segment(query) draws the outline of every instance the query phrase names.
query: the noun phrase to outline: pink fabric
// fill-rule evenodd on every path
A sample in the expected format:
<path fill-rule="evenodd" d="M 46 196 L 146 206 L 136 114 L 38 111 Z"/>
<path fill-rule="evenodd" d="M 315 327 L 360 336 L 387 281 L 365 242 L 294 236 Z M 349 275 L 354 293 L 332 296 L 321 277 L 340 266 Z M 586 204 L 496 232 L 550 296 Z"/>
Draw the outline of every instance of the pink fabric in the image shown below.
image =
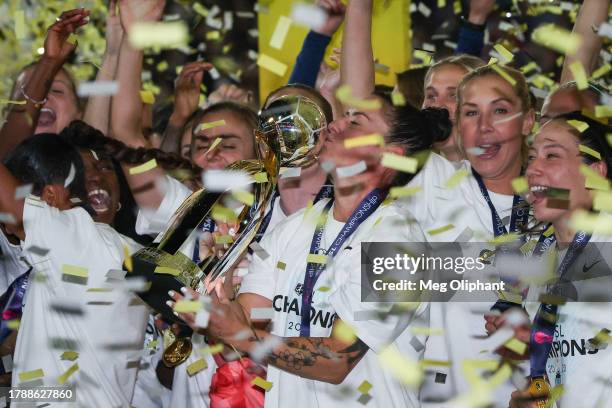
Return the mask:
<path fill-rule="evenodd" d="M 227 362 L 220 354 L 215 354 L 214 357 L 218 367 L 212 379 L 209 395 L 210 397 L 211 408 L 262 408 L 264 404 L 265 391 L 251 384 L 251 381 L 258 376 L 265 378 L 266 374 L 264 370 L 255 365 L 249 358 L 244 357 L 241 359 Z"/>
<path fill-rule="evenodd" d="M 540 331 L 539 331 L 535 333 L 534 338 L 535 342 L 539 344 L 547 343 L 551 343 L 553 340 L 553 336 L 550 335 Z"/>

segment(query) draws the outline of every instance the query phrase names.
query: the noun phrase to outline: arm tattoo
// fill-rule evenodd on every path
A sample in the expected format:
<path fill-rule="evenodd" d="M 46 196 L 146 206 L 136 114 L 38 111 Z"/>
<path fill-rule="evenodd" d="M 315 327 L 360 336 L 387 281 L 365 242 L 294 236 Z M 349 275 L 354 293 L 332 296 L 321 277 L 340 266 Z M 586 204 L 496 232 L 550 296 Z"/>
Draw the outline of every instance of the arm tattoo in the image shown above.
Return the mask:
<path fill-rule="evenodd" d="M 352 345 L 336 352 L 332 351 L 326 343 L 331 339 L 323 338 L 309 338 L 299 337 L 286 340 L 286 349 L 276 352 L 272 352 L 268 357 L 268 362 L 280 368 L 286 368 L 298 371 L 305 367 L 314 366 L 323 360 L 334 360 L 345 363 L 350 368 L 360 360 L 370 348 L 358 338 Z"/>

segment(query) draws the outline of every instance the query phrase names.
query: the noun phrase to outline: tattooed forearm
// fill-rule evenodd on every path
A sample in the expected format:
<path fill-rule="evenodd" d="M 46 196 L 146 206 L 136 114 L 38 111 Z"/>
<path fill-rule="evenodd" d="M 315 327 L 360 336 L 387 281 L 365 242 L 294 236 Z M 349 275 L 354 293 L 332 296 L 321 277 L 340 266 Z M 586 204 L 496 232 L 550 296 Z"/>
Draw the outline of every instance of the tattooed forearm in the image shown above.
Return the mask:
<path fill-rule="evenodd" d="M 308 378 L 324 381 L 335 382 L 344 378 L 367 352 L 369 349 L 367 345 L 358 339 L 348 347 L 332 338 L 309 338 L 297 337 L 295 338 L 285 338 L 283 344 L 275 349 L 268 357 L 268 363 L 273 365 L 280 369 Z"/>

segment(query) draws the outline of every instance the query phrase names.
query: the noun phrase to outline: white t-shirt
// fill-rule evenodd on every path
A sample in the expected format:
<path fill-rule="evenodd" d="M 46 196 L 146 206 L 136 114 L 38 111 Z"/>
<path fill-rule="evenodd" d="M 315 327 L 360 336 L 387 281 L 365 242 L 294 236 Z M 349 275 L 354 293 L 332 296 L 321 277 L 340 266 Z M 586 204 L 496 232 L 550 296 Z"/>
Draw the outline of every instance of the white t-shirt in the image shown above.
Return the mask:
<path fill-rule="evenodd" d="M 552 348 L 545 366 L 551 387 L 560 384 L 564 385 L 564 392 L 557 404 L 557 408 L 576 407 L 612 407 L 612 399 L 604 397 L 610 394 L 612 348 L 609 344 L 598 347 L 589 347 L 589 339 L 593 338 L 603 329 L 612 330 L 612 302 L 603 302 L 568 301 L 567 303 L 559 307 L 557 324 L 555 330 Z M 608 298 L 612 292 L 612 278 L 609 274 L 612 267 L 612 254 L 610 250 L 611 240 L 607 237 L 595 235 L 590 239 L 586 252 L 576 258 L 572 267 L 579 271 L 594 265 L 588 272 L 601 274 L 599 278 L 571 281 L 576 288 L 579 300 L 584 298 L 587 293 L 603 291 Z M 528 300 L 535 301 L 544 288 L 538 287 L 529 293 Z M 531 312 L 532 322 L 540 302 L 533 302 Z M 562 260 L 566 251 L 560 251 L 557 258 L 557 266 Z M 594 260 L 601 255 L 599 263 Z"/>
<path fill-rule="evenodd" d="M 356 334 L 370 349 L 340 386 L 303 378 L 282 371 L 272 366 L 268 366 L 267 380 L 273 383 L 272 389 L 265 394 L 265 407 L 328 407 L 340 404 L 344 407 L 362 407 L 357 389 L 365 379 L 372 384 L 368 407 L 415 407 L 419 405 L 416 393 L 395 380 L 386 368 L 381 365 L 376 355 L 388 344 L 398 349 L 403 356 L 415 361 L 421 358 L 425 335 L 414 336 L 405 328 L 409 325 L 428 327 L 428 304 L 423 304 L 413 313 L 407 313 L 400 318 L 390 317 L 385 320 L 362 318 L 358 312 L 380 310 L 381 304 L 361 302 L 361 242 L 372 241 L 411 242 L 422 242 L 423 234 L 419 227 L 402 216 L 395 205 L 383 205 L 376 210 L 352 235 L 344 244 L 332 262 L 322 273 L 315 285 L 310 333 L 311 337 L 330 337 L 334 320 L 338 318 L 355 329 Z M 306 258 L 309 251 L 317 217 L 323 210 L 329 199 L 325 199 L 317 203 L 307 212 L 302 210 L 290 216 L 263 237 L 261 245 L 270 256 L 263 260 L 255 255 L 241 286 L 240 293 L 254 293 L 272 301 L 274 310 L 272 333 L 282 337 L 298 337 L 300 333 L 302 285 L 305 276 Z M 343 225 L 333 220 L 333 207 L 329 212 L 324 241 L 329 245 Z M 278 261 L 286 263 L 284 270 L 279 268 Z M 328 291 L 317 290 L 324 286 L 330 287 Z"/>
<path fill-rule="evenodd" d="M 16 344 L 12 382 L 14 387 L 22 383 L 19 374 L 42 368 L 44 377 L 32 380 L 33 384 L 56 385 L 60 376 L 77 362 L 79 368 L 66 380 L 66 385 L 75 385 L 78 406 L 125 407 L 131 402 L 142 347 L 148 309 L 137 297 L 130 293 L 119 290 L 103 292 L 87 291 L 92 288 L 103 288 L 107 280 L 106 275 L 109 270 L 122 268 L 125 246 L 133 253 L 138 246 L 135 242 L 119 234 L 108 225 L 95 223 L 88 213 L 81 208 L 60 211 L 33 197 L 25 199 L 23 222 L 26 237 L 23 246 L 27 248 L 33 246 L 50 250 L 44 257 L 30 251 L 24 254 L 35 269 L 30 276 L 23 314 Z M 64 264 L 87 269 L 87 278 L 74 281 L 63 274 Z M 78 351 L 77 361 L 62 360 L 60 356 L 66 351 Z"/>
<path fill-rule="evenodd" d="M 432 152 L 424 168 L 409 182 L 408 187 L 422 187 L 421 191 L 412 196 L 397 200 L 398 204 L 414 216 L 425 232 L 427 241 L 432 242 L 453 242 L 457 240 L 475 242 L 485 242 L 493 238 L 492 214 L 472 173 L 470 164 L 467 160 L 452 162 Z M 429 336 L 425 350 L 425 359 L 444 361 L 452 361 L 451 367 L 435 367 L 426 370 L 426 375 L 420 391 L 420 399 L 424 407 L 446 407 L 445 402 L 459 395 L 471 392 L 471 387 L 464 374 L 462 363 L 467 360 L 498 360 L 500 355 L 489 352 L 484 352 L 478 343 L 487 336 L 483 312 L 495 304 L 493 300 L 489 302 L 431 302 L 431 330 L 442 329 L 445 335 Z M 499 194 L 489 191 L 489 195 L 501 219 L 508 228 L 513 200 L 512 196 Z M 506 408 L 512 392 L 516 388 L 507 381 L 496 389 L 491 396 L 494 407 Z M 449 189 L 445 186 L 450 177 L 461 170 L 469 173 L 454 187 Z M 454 228 L 444 232 L 431 235 L 429 231 L 445 226 L 453 224 Z M 492 292 L 492 299 L 496 299 L 496 295 Z"/>
<path fill-rule="evenodd" d="M 29 269 L 29 266 L 21 259 L 23 255 L 21 246 L 12 244 L 8 240 L 3 231 L 0 228 L 0 295 L 5 293 L 10 284 Z"/>

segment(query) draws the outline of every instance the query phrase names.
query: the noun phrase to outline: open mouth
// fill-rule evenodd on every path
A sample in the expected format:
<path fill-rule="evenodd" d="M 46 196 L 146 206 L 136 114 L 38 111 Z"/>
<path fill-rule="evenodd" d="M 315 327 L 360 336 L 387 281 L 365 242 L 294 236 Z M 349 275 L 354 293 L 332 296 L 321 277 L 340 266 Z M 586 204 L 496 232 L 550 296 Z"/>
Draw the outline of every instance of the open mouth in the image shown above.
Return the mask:
<path fill-rule="evenodd" d="M 490 159 L 494 157 L 500 150 L 501 148 L 501 144 L 497 143 L 498 144 L 483 144 L 476 146 L 478 152 L 477 156 L 481 159 Z"/>
<path fill-rule="evenodd" d="M 531 187 L 529 191 L 529 195 L 530 201 L 534 204 L 541 202 L 543 200 L 548 197 L 547 193 L 549 188 L 548 186 L 539 185 L 535 185 Z"/>
<path fill-rule="evenodd" d="M 111 206 L 111 199 L 109 194 L 106 190 L 102 189 L 96 189 L 88 192 L 88 199 L 89 203 L 94 210 L 98 213 L 103 213 L 108 212 Z"/>
<path fill-rule="evenodd" d="M 49 126 L 53 124 L 56 120 L 57 119 L 56 114 L 53 109 L 47 108 L 42 108 L 39 115 L 38 121 L 38 125 L 41 126 Z"/>

